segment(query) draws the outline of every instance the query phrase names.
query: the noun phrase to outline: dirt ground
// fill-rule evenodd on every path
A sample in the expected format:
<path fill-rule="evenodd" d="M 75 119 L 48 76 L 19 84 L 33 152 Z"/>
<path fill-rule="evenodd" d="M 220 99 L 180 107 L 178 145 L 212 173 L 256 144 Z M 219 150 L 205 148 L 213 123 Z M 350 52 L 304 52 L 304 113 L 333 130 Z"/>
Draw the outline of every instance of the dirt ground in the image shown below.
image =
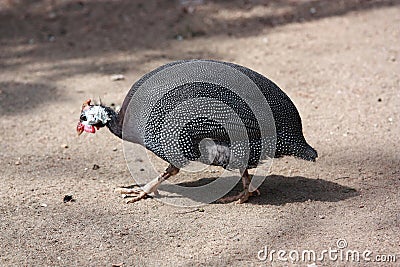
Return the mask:
<path fill-rule="evenodd" d="M 285 263 L 289 251 L 313 250 L 317 253 L 342 246 L 345 238 L 347 245 L 342 251 L 371 251 L 370 260 L 361 257 L 359 266 L 376 266 L 379 259 L 388 260 L 395 254 L 398 263 L 386 262 L 385 266 L 400 265 L 400 122 L 400 1 L 345 1 L 277 0 L 193 1 L 190 6 L 183 6 L 181 1 L 113 1 L 1 0 L 0 5 L 0 178 L 0 266 L 292 266 L 333 266 L 356 265 L 352 260 L 328 258 L 315 262 L 289 259 Z M 262 195 L 242 205 L 228 204 L 210 204 L 199 208 L 179 208 L 151 199 L 128 205 L 113 191 L 115 187 L 134 183 L 125 162 L 122 142 L 103 128 L 94 135 L 85 134 L 78 139 L 75 129 L 82 101 L 100 96 L 105 103 L 120 105 L 131 85 L 145 73 L 166 62 L 186 58 L 208 58 L 234 62 L 258 71 L 273 80 L 292 98 L 302 116 L 305 138 L 320 153 L 317 162 L 313 163 L 291 158 L 274 159 L 271 172 L 260 188 Z M 180 182 L 218 177 L 218 173 L 205 172 L 193 174 L 181 172 L 175 181 Z M 265 246 L 270 250 L 285 250 L 287 254 L 262 261 Z M 112 74 L 124 74 L 125 80 L 111 81 Z M 72 195 L 75 201 L 63 203 L 64 195 Z"/>

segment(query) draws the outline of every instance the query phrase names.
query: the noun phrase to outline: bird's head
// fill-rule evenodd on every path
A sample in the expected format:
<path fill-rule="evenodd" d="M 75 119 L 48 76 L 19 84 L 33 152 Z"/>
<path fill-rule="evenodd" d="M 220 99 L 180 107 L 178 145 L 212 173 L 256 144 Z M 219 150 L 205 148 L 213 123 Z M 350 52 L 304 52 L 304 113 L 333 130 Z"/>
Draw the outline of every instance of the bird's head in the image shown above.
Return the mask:
<path fill-rule="evenodd" d="M 111 120 L 107 112 L 105 107 L 101 105 L 92 105 L 90 99 L 89 99 L 83 103 L 81 110 L 80 118 L 76 129 L 79 136 L 83 132 L 94 133 L 99 129 L 105 126 Z"/>

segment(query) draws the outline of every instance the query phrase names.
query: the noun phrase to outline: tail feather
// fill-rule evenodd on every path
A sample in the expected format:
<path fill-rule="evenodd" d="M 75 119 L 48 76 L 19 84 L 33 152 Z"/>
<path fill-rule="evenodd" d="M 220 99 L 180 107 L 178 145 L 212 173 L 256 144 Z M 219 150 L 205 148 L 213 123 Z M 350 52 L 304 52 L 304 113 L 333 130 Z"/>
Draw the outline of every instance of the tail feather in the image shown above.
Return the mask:
<path fill-rule="evenodd" d="M 312 161 L 314 162 L 318 156 L 318 154 L 316 150 L 309 145 L 307 143 L 306 146 L 298 150 L 299 152 L 298 154 L 297 152 L 295 156 L 299 157 L 305 160 Z"/>

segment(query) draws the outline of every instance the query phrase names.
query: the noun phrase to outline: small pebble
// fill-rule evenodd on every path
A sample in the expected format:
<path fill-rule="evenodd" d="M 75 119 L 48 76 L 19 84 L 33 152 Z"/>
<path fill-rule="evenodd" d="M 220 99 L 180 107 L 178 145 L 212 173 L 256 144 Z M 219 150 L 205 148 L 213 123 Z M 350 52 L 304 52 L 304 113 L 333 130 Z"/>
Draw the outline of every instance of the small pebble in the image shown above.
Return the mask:
<path fill-rule="evenodd" d="M 94 170 L 96 170 L 100 169 L 100 166 L 96 164 L 94 164 L 92 168 Z"/>
<path fill-rule="evenodd" d="M 319 215 L 320 220 L 321 219 L 325 219 L 325 216 L 323 215 Z"/>
<path fill-rule="evenodd" d="M 49 33 L 48 37 L 47 37 L 49 42 L 54 42 L 56 38 L 54 35 L 50 34 Z"/>
<path fill-rule="evenodd" d="M 68 144 L 62 144 L 61 147 L 64 148 L 68 148 L 69 147 Z"/>
<path fill-rule="evenodd" d="M 57 14 L 54 12 L 50 12 L 47 17 L 48 19 L 52 20 L 57 18 Z"/>
<path fill-rule="evenodd" d="M 41 207 L 47 207 L 48 205 L 44 203 L 43 204 L 42 202 Z"/>
<path fill-rule="evenodd" d="M 123 74 L 115 74 L 111 76 L 111 80 L 113 81 L 117 81 L 124 80 L 125 78 Z"/>
<path fill-rule="evenodd" d="M 111 150 L 115 151 L 119 150 L 115 147 Z"/>
<path fill-rule="evenodd" d="M 193 6 L 186 6 L 188 7 L 184 7 L 183 10 L 184 12 L 189 14 L 193 14 L 195 10 L 195 7 Z"/>
<path fill-rule="evenodd" d="M 21 162 L 19 161 L 17 161 L 13 164 L 17 165 L 21 165 Z"/>
<path fill-rule="evenodd" d="M 74 200 L 72 195 L 65 195 L 63 199 L 64 204 L 65 203 L 69 202 L 73 202 Z"/>

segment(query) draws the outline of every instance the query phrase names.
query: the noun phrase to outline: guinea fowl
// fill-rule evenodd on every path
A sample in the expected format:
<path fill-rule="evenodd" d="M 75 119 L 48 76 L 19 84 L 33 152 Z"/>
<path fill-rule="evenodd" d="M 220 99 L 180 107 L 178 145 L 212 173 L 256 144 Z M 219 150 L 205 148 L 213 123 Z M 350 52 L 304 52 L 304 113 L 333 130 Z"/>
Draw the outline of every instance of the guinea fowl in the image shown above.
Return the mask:
<path fill-rule="evenodd" d="M 84 131 L 92 133 L 105 126 L 115 135 L 124 140 L 140 144 L 164 160 L 170 163 L 166 171 L 139 189 L 121 188 L 119 193 L 136 195 L 128 202 L 134 202 L 147 197 L 151 193 L 157 193 L 157 187 L 168 178 L 178 173 L 181 168 L 191 161 L 199 161 L 209 165 L 216 165 L 228 169 L 239 169 L 242 177 L 243 191 L 237 196 L 222 198 L 220 202 L 229 202 L 237 200 L 237 204 L 247 201 L 249 197 L 260 192 L 255 188 L 249 187 L 251 180 L 248 169 L 256 167 L 258 163 L 267 157 L 293 156 L 313 162 L 318 157 L 317 151 L 308 144 L 303 136 L 301 118 L 295 106 L 288 96 L 274 83 L 257 72 L 242 66 L 231 63 L 207 60 L 184 60 L 169 63 L 160 67 L 145 75 L 131 87 L 118 113 L 109 107 L 102 105 L 92 105 L 89 99 L 82 106 L 80 118 L 77 128 L 78 136 Z M 266 101 L 272 115 L 273 133 L 262 130 L 256 117 L 246 104 L 246 100 L 225 86 L 204 81 L 200 79 L 191 82 L 167 84 L 167 93 L 161 94 L 158 84 L 164 82 L 158 79 L 152 86 L 144 88 L 148 97 L 138 94 L 139 88 L 158 75 L 177 66 L 187 68 L 188 64 L 203 64 L 207 69 L 208 64 L 216 64 L 239 72 L 255 85 L 256 90 L 249 88 L 238 88 L 247 95 L 253 91 L 260 90 L 262 101 Z M 172 120 L 166 120 L 164 116 L 174 110 L 176 106 L 191 99 L 208 100 L 209 114 L 221 112 L 224 116 L 232 112 L 236 113 L 237 117 L 245 128 L 248 145 L 247 151 L 248 158 L 233 151 L 244 150 L 241 146 L 241 134 L 236 143 L 232 140 L 227 132 L 226 127 L 232 132 L 240 132 L 235 127 L 239 123 L 230 117 L 225 123 L 218 123 L 212 118 L 197 113 L 196 109 L 189 112 L 193 119 L 180 128 L 178 138 L 176 134 L 176 123 L 179 123 L 179 116 Z M 131 102 L 135 101 L 146 105 L 151 95 L 162 95 L 156 105 L 148 108 L 130 106 Z M 209 99 L 224 103 L 227 109 L 214 108 L 213 102 Z M 131 122 L 131 117 L 140 117 L 146 112 L 146 119 L 135 123 Z M 168 79 L 175 80 L 180 80 L 183 75 L 179 74 Z M 223 80 L 225 74 L 222 72 L 214 74 L 205 74 L 220 76 Z M 130 133 L 124 135 L 125 127 L 130 127 Z M 240 149 L 233 150 L 237 142 Z M 168 124 L 163 129 L 161 124 Z M 261 147 L 267 147 L 264 152 Z M 173 153 L 177 150 L 179 155 Z M 203 69 L 198 70 L 203 73 Z"/>

